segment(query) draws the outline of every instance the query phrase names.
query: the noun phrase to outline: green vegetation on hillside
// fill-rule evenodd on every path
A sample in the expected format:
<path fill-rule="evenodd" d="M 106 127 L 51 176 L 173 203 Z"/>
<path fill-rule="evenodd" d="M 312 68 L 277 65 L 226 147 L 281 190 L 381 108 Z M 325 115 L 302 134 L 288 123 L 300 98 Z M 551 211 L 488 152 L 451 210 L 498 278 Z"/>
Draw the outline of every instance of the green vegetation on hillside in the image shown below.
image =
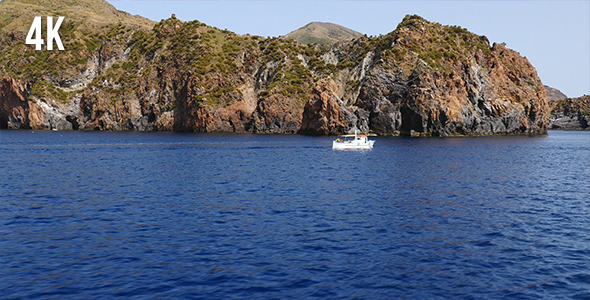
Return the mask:
<path fill-rule="evenodd" d="M 439 72 L 449 72 L 461 62 L 490 54 L 491 49 L 487 38 L 473 34 L 458 26 L 443 26 L 414 15 L 406 16 L 393 32 L 378 37 L 367 37 L 338 25 L 326 23 L 312 23 L 282 38 L 265 38 L 248 35 L 241 35 L 209 26 L 198 21 L 183 22 L 173 16 L 157 23 L 121 12 L 102 0 L 73 0 L 63 1 L 37 0 L 5 0 L 0 3 L 0 71 L 30 84 L 30 97 L 49 98 L 64 103 L 82 91 L 86 96 L 104 99 L 113 104 L 122 103 L 127 99 L 141 99 L 151 90 L 169 94 L 167 100 L 186 99 L 189 109 L 226 107 L 244 100 L 243 91 L 248 87 L 256 101 L 283 101 L 301 110 L 309 99 L 314 85 L 322 78 L 335 78 L 343 73 L 345 93 L 359 91 L 363 81 L 358 74 L 371 71 L 375 66 L 381 69 L 399 71 L 408 76 L 418 68 L 430 69 Z M 25 44 L 24 39 L 33 15 L 42 11 L 49 15 L 59 11 L 67 15 L 59 31 L 65 50 L 35 51 L 34 46 Z M 330 38 L 330 43 L 321 41 L 316 38 Z M 252 87 L 251 79 L 256 81 Z"/>
<path fill-rule="evenodd" d="M 407 15 L 393 32 L 372 40 L 381 54 L 381 62 L 386 68 L 394 65 L 409 73 L 415 66 L 414 56 L 424 62 L 427 68 L 447 72 L 458 62 L 472 59 L 480 50 L 482 55 L 487 56 L 492 52 L 488 39 L 484 36 L 478 36 L 459 26 L 444 26 L 437 23 L 429 22 L 417 15 Z"/>
<path fill-rule="evenodd" d="M 93 66 L 94 60 L 103 55 L 108 55 L 112 49 L 127 39 L 135 29 L 150 27 L 152 22 L 141 17 L 131 16 L 124 12 L 120 12 L 103 0 L 72 0 L 66 1 L 34 0 L 3 0 L 0 4 L 0 72 L 5 72 L 13 77 L 31 83 L 30 96 L 40 98 L 49 98 L 63 103 L 67 102 L 72 94 L 64 90 L 69 81 Z M 59 29 L 60 38 L 64 46 L 64 51 L 55 49 L 51 51 L 34 51 L 34 45 L 26 45 L 25 39 L 35 15 L 48 16 L 64 15 L 65 19 Z M 46 28 L 46 19 L 42 18 L 42 28 Z"/>
<path fill-rule="evenodd" d="M 590 116 L 590 95 L 585 95 L 580 97 L 563 99 L 556 101 L 555 105 L 552 110 L 554 112 L 563 112 L 566 114 L 579 114 L 587 116 Z"/>

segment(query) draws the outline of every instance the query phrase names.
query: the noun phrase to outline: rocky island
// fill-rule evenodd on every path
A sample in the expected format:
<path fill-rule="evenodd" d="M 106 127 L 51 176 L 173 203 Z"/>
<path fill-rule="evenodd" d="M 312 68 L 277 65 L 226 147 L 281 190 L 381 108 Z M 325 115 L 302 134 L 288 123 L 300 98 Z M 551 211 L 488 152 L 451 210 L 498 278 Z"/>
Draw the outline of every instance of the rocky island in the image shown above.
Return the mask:
<path fill-rule="evenodd" d="M 320 135 L 342 134 L 354 128 L 381 135 L 437 136 L 547 133 L 550 113 L 546 92 L 533 66 L 517 52 L 458 26 L 445 26 L 414 15 L 407 15 L 392 32 L 377 37 L 355 36 L 336 42 L 304 43 L 285 37 L 264 38 L 252 35 L 240 35 L 195 21 L 185 22 L 172 17 L 158 23 L 119 11 L 103 0 L 52 1 L 48 0 L 3 0 L 0 4 L 0 128 L 79 130 L 113 130 L 278 133 Z M 56 11 L 65 16 L 60 32 L 65 50 L 35 51 L 34 46 L 25 44 L 25 38 L 34 15 L 55 15 Z"/>

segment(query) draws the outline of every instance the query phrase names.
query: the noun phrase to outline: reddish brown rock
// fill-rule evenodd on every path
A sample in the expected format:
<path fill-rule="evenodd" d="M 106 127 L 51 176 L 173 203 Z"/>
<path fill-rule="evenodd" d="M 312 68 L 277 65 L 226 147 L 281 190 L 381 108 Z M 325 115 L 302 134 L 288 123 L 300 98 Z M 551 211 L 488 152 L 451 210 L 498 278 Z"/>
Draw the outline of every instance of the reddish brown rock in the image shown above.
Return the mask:
<path fill-rule="evenodd" d="M 533 67 L 526 58 L 500 44 L 490 47 L 485 37 L 478 36 L 456 27 L 450 27 L 428 22 L 418 17 L 410 17 L 403 21 L 406 25 L 392 34 L 393 48 L 383 51 L 380 58 L 382 62 L 368 74 L 356 104 L 370 113 L 369 125 L 374 132 L 381 134 L 398 134 L 430 136 L 509 134 L 532 134 L 545 133 L 547 129 L 549 109 L 544 88 Z M 460 46 L 454 48 L 439 42 L 441 38 L 445 40 L 454 35 Z"/>
<path fill-rule="evenodd" d="M 299 132 L 303 134 L 316 135 L 334 135 L 349 131 L 351 126 L 349 121 L 354 115 L 346 109 L 342 100 L 337 97 L 338 90 L 334 81 L 330 78 L 321 80 L 314 86 L 310 100 L 305 104 L 302 120 L 302 124 Z"/>
<path fill-rule="evenodd" d="M 33 51 L 23 43 L 21 34 L 2 31 L 15 25 L 0 27 L 0 79 L 0 128 L 11 128 L 105 130 L 165 130 L 207 132 L 237 132 L 329 135 L 350 132 L 354 127 L 383 135 L 405 135 L 434 136 L 545 133 L 549 116 L 546 94 L 533 66 L 516 52 L 500 44 L 490 45 L 486 37 L 473 34 L 457 26 L 445 26 L 408 15 L 393 32 L 379 37 L 362 37 L 328 46 L 301 45 L 292 40 L 241 35 L 208 26 L 197 21 L 185 22 L 172 18 L 158 23 L 150 30 L 131 22 L 104 25 L 88 24 L 93 19 L 70 17 L 62 27 L 86 36 L 85 44 L 76 43 L 77 39 L 63 39 L 69 50 L 49 52 Z M 3 0 L 0 4 L 0 13 L 9 11 Z"/>
<path fill-rule="evenodd" d="M 27 92 L 26 85 L 21 81 L 4 74 L 0 80 L 0 128 L 7 129 L 5 128 L 16 129 L 20 128 L 31 129 L 44 129 L 44 118 L 45 116 L 42 109 L 34 102 L 27 99 Z"/>

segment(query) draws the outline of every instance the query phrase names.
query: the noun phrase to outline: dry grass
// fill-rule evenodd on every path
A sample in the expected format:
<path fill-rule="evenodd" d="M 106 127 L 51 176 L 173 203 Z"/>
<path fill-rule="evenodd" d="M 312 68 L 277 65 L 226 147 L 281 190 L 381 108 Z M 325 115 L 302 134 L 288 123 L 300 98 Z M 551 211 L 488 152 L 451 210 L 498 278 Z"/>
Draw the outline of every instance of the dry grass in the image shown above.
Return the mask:
<path fill-rule="evenodd" d="M 141 28 L 145 30 L 149 30 L 154 26 L 155 22 L 140 16 L 134 16 L 122 11 L 118 11 L 115 7 L 103 0 L 4 0 L 0 2 L 0 28 L 7 32 L 20 32 L 27 33 L 35 16 L 64 16 L 68 19 L 80 25 L 79 29 L 84 31 L 93 32 L 106 25 L 119 23 L 124 25 Z"/>
<path fill-rule="evenodd" d="M 302 44 L 310 44 L 314 43 L 319 44 L 333 44 L 337 42 L 353 39 L 362 36 L 362 34 L 348 28 L 336 24 L 323 22 L 313 22 L 285 35 L 285 38 L 293 39 Z"/>

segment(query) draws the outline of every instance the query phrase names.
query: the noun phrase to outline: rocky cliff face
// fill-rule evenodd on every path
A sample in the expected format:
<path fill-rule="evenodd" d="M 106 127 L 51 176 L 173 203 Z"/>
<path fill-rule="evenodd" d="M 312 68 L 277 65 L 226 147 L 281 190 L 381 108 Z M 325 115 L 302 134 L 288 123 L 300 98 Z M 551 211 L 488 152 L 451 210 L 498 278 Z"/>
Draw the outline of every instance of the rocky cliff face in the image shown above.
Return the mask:
<path fill-rule="evenodd" d="M 13 27 L 2 0 L 0 7 L 0 67 L 0 127 L 7 128 L 106 130 L 165 130 L 211 132 L 295 133 L 320 135 L 350 132 L 354 127 L 384 135 L 448 136 L 517 133 L 545 133 L 550 113 L 545 92 L 535 70 L 525 58 L 500 44 L 490 45 L 485 37 L 475 35 L 461 28 L 433 23 L 416 16 L 407 16 L 393 33 L 378 37 L 363 37 L 333 45 L 304 45 L 291 40 L 237 34 L 207 26 L 199 22 L 182 22 L 173 17 L 156 24 L 149 30 L 135 22 L 91 26 L 73 17 L 65 20 L 60 32 L 66 51 L 33 51 L 33 46 L 25 45 L 23 32 L 4 29 Z M 98 6 L 103 0 L 87 0 Z"/>
<path fill-rule="evenodd" d="M 338 108 L 334 105 L 327 105 L 325 110 L 334 110 L 319 115 L 336 115 L 335 111 L 340 110 L 359 128 L 386 135 L 400 134 L 426 136 L 472 135 L 518 133 L 545 133 L 547 126 L 549 111 L 543 86 L 529 62 L 517 53 L 500 44 L 494 44 L 491 48 L 486 37 L 474 35 L 459 27 L 450 27 L 428 22 L 417 16 L 409 16 L 389 35 L 368 42 L 369 47 L 359 53 L 366 53 L 361 61 L 353 70 L 359 71 L 347 81 L 359 85 L 359 93 L 345 98 L 350 99 Z M 334 119 L 333 123 L 324 125 L 321 132 L 332 132 L 329 128 L 341 126 L 342 120 Z M 306 106 L 312 115 L 318 115 L 317 108 Z M 357 53 L 354 46 L 348 46 L 348 53 Z M 304 133 L 317 133 L 302 127 Z M 305 110 L 304 119 L 308 116 Z"/>
<path fill-rule="evenodd" d="M 25 98 L 26 92 L 26 87 L 24 83 L 8 76 L 4 76 L 0 81 L 0 129 L 13 129 L 24 128 L 43 129 L 45 118 L 42 109 L 34 102 L 29 101 Z"/>
<path fill-rule="evenodd" d="M 357 125 L 358 119 L 355 114 L 346 107 L 341 99 L 337 95 L 338 88 L 332 79 L 328 78 L 319 81 L 314 87 L 311 98 L 306 104 L 304 108 L 304 112 L 300 131 L 312 135 L 336 135 L 347 131 Z"/>
<path fill-rule="evenodd" d="M 590 121 L 590 95 L 586 95 L 576 98 L 569 98 L 556 101 L 553 102 L 553 109 L 550 116 L 550 129 L 586 130 L 590 129 L 589 125 Z"/>

